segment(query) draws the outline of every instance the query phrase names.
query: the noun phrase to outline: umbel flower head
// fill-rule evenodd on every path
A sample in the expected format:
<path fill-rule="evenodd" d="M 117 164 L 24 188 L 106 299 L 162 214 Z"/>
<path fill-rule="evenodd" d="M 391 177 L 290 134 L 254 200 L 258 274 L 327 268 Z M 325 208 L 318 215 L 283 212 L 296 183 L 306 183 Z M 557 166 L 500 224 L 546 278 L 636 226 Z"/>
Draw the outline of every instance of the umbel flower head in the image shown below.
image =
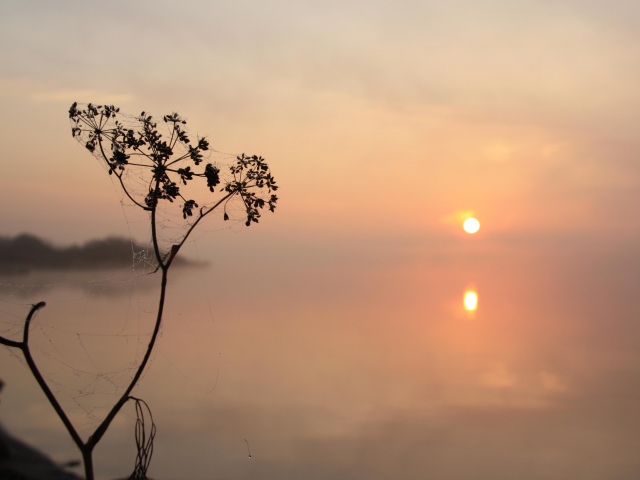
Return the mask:
<path fill-rule="evenodd" d="M 192 143 L 186 131 L 186 121 L 176 113 L 165 115 L 162 120 L 165 127 L 161 133 L 153 117 L 143 112 L 138 116 L 124 115 L 114 106 L 89 104 L 81 106 L 74 102 L 69 111 L 73 136 L 107 167 L 109 175 L 114 175 L 121 185 L 126 196 L 137 206 L 148 211 L 155 212 L 161 202 L 177 203 L 181 206 L 183 220 L 189 220 L 192 226 L 221 205 L 224 212 L 223 218 L 228 221 L 227 205 L 234 198 L 240 198 L 246 213 L 245 225 L 249 226 L 260 218 L 260 211 L 266 207 L 273 212 L 278 201 L 274 192 L 279 189 L 263 157 L 239 155 L 234 164 L 228 165 L 228 173 L 224 175 L 219 165 L 205 161 L 205 157 L 211 148 L 206 138 L 198 138 Z M 194 180 L 206 181 L 209 192 L 221 194 L 221 198 L 212 200 L 201 206 L 193 198 L 185 197 L 185 192 Z"/>

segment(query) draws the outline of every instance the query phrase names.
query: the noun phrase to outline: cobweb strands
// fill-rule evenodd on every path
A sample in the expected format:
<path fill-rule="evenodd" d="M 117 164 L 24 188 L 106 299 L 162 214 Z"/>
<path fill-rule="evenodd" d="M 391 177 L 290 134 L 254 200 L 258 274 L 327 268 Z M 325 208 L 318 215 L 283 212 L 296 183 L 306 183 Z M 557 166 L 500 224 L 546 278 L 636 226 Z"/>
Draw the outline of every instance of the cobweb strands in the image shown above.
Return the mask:
<path fill-rule="evenodd" d="M 24 320 L 31 306 L 44 299 L 48 306 L 35 315 L 30 327 L 31 337 L 30 345 L 33 357 L 46 381 L 82 435 L 87 436 L 98 426 L 113 404 L 125 391 L 142 359 L 153 329 L 158 296 L 159 279 L 157 275 L 149 275 L 157 266 L 154 261 L 135 252 L 129 267 L 115 270 L 98 271 L 92 270 L 34 270 L 24 274 L 0 276 L 0 336 L 20 342 L 24 328 Z M 12 349 L 6 349 L 17 361 L 24 364 L 22 356 Z"/>
<path fill-rule="evenodd" d="M 155 427 L 147 403 L 131 395 L 153 358 L 154 347 L 161 333 L 167 292 L 168 272 L 182 246 L 205 217 L 215 212 L 224 221 L 241 218 L 247 226 L 257 223 L 264 208 L 274 212 L 278 198 L 274 193 L 278 187 L 263 157 L 240 155 L 228 165 L 211 160 L 212 151 L 206 138 L 199 137 L 192 142 L 186 129 L 186 121 L 176 113 L 165 115 L 159 123 L 144 112 L 137 116 L 123 114 L 114 106 L 74 103 L 69 110 L 72 134 L 104 167 L 121 188 L 124 207 L 132 208 L 145 216 L 151 247 L 145 248 L 131 243 L 132 265 L 98 282 L 91 280 L 83 283 L 86 298 L 101 296 L 103 304 L 111 287 L 123 287 L 129 293 L 124 322 L 118 327 L 110 300 L 108 306 L 87 313 L 88 302 L 81 314 L 69 315 L 63 305 L 80 310 L 83 306 L 82 288 L 78 291 L 78 282 L 70 281 L 68 295 L 80 298 L 50 302 L 44 318 L 61 317 L 66 321 L 32 321 L 36 312 L 47 304 L 38 298 L 47 282 L 15 281 L 0 284 L 0 301 L 6 309 L 2 322 L 0 343 L 14 350 L 20 350 L 29 369 L 83 456 L 86 480 L 94 480 L 93 451 L 128 400 L 135 400 L 137 459 L 132 479 L 144 479 L 152 456 Z M 113 353 L 111 346 L 105 347 L 106 339 L 112 339 L 123 348 L 127 345 L 129 355 L 116 355 L 117 365 L 106 366 L 98 354 L 101 349 Z M 149 280 L 156 294 L 150 297 L 151 305 L 142 305 L 140 291 L 141 279 Z M 90 422 L 83 424 L 69 407 L 70 401 L 84 411 Z M 20 311 L 28 306 L 25 296 L 32 302 L 20 335 Z M 70 373 L 77 378 L 56 380 L 59 371 Z M 66 344 L 58 341 L 57 335 L 66 336 Z M 90 398 L 99 400 L 90 405 L 85 401 Z M 34 342 L 28 343 L 29 333 Z"/>
<path fill-rule="evenodd" d="M 117 107 L 74 103 L 69 112 L 73 137 L 95 156 L 120 185 L 127 203 L 152 213 L 155 217 L 157 241 L 161 251 L 170 252 L 172 245 L 181 245 L 197 223 L 218 207 L 224 221 L 243 218 L 246 225 L 257 223 L 263 208 L 274 211 L 277 200 L 275 193 L 278 187 L 263 157 L 239 155 L 231 164 L 213 160 L 213 155 L 220 157 L 226 156 L 212 149 L 205 137 L 190 138 L 184 119 L 175 113 L 163 116 L 161 122 L 144 112 L 137 116 L 122 114 Z"/>

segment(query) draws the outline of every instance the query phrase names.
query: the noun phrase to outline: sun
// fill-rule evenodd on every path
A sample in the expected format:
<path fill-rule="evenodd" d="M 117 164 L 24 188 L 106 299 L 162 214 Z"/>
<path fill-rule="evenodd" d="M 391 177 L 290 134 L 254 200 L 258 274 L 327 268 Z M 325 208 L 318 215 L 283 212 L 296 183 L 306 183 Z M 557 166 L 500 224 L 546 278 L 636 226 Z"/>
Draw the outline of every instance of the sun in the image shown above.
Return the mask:
<path fill-rule="evenodd" d="M 463 226 L 463 228 L 466 232 L 471 234 L 475 233 L 479 230 L 480 226 L 480 224 L 478 220 L 474 218 L 468 218 L 464 221 Z"/>
<path fill-rule="evenodd" d="M 464 295 L 464 303 L 465 309 L 471 312 L 475 311 L 477 309 L 478 303 L 478 296 L 476 292 L 474 291 L 466 291 Z"/>

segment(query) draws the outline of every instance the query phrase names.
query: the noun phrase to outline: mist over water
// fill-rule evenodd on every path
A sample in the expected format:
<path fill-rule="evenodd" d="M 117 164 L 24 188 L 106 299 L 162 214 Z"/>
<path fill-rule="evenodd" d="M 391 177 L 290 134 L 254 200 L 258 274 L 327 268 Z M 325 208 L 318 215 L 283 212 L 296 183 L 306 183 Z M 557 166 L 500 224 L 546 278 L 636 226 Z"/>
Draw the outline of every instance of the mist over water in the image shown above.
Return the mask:
<path fill-rule="evenodd" d="M 14 268 L 18 255 L 34 253 L 32 248 L 0 251 L 0 334 L 16 339 L 29 304 L 46 300 L 33 325 L 34 356 L 50 384 L 85 437 L 125 386 L 148 338 L 158 302 L 158 278 L 131 266 L 127 241 L 119 272 L 96 271 L 115 260 L 93 255 L 92 239 L 114 236 L 149 244 L 149 215 L 129 205 L 114 179 L 71 135 L 67 113 L 72 102 L 114 105 L 131 116 L 146 112 L 157 120 L 175 111 L 188 120 L 190 139 L 206 136 L 221 167 L 241 153 L 264 156 L 280 186 L 278 208 L 248 229 L 218 216 L 200 224 L 181 254 L 206 268 L 172 269 L 162 333 L 150 365 L 133 394 L 149 402 L 158 430 L 149 476 L 157 480 L 244 479 L 631 480 L 640 477 L 640 309 L 637 292 L 640 281 L 640 175 L 638 126 L 640 122 L 640 3 L 629 0 L 491 0 L 335 2 L 310 0 L 98 2 L 0 1 L 0 238 L 26 232 L 52 241 L 27 268 Z M 15 352 L 0 348 L 1 421 L 9 431 L 61 461 L 80 458 L 63 426 Z M 134 467 L 134 411 L 130 404 L 119 414 L 94 454 L 99 480 L 127 477 Z M 176 218 L 164 218 L 166 249 L 183 219 L 178 205 Z M 472 236 L 461 229 L 465 218 L 476 218 L 482 227 Z M 477 310 L 464 309 L 465 291 L 477 293 Z M 76 270 L 58 271 L 73 258 Z"/>
<path fill-rule="evenodd" d="M 173 271 L 162 335 L 150 367 L 134 393 L 150 404 L 158 430 L 150 476 L 169 479 L 254 478 L 336 478 L 375 479 L 412 478 L 491 479 L 632 478 L 640 467 L 637 460 L 640 392 L 635 380 L 640 364 L 637 307 L 633 293 L 640 255 L 635 242 L 569 238 L 514 242 L 495 237 L 451 241 L 448 247 L 433 246 L 433 238 L 407 239 L 404 255 L 386 246 L 384 239 L 309 242 L 297 253 L 288 244 L 258 243 L 259 236 L 236 236 L 212 259 L 212 268 Z M 86 436 L 132 372 L 128 368 L 151 329 L 157 295 L 151 278 L 141 278 L 150 285 L 109 296 L 64 285 L 41 290 L 29 302 L 45 299 L 49 305 L 38 314 L 33 335 L 38 363 Z M 24 367 L 3 348 L 3 377 L 7 384 L 0 408 L 0 417 L 8 429 L 62 461 L 79 457 L 65 431 Z M 96 452 L 97 471 L 103 479 L 125 476 L 133 467 L 133 409 L 128 408 L 120 415 Z M 464 308 L 463 294 L 471 283 L 478 294 L 478 307 L 472 318 Z M 2 299 L 5 315 L 12 297 L 4 286 Z M 211 254 L 199 245 L 201 257 Z"/>

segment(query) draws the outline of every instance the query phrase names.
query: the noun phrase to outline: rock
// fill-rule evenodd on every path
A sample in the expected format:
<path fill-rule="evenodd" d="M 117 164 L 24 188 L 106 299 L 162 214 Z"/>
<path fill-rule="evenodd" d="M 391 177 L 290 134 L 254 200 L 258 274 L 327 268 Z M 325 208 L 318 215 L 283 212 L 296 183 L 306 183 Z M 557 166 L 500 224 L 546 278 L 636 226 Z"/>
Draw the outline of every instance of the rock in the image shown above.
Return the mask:
<path fill-rule="evenodd" d="M 64 470 L 45 455 L 35 449 L 12 437 L 0 426 L 0 450 L 4 447 L 4 456 L 0 453 L 0 480 L 83 480 L 79 476 Z"/>

